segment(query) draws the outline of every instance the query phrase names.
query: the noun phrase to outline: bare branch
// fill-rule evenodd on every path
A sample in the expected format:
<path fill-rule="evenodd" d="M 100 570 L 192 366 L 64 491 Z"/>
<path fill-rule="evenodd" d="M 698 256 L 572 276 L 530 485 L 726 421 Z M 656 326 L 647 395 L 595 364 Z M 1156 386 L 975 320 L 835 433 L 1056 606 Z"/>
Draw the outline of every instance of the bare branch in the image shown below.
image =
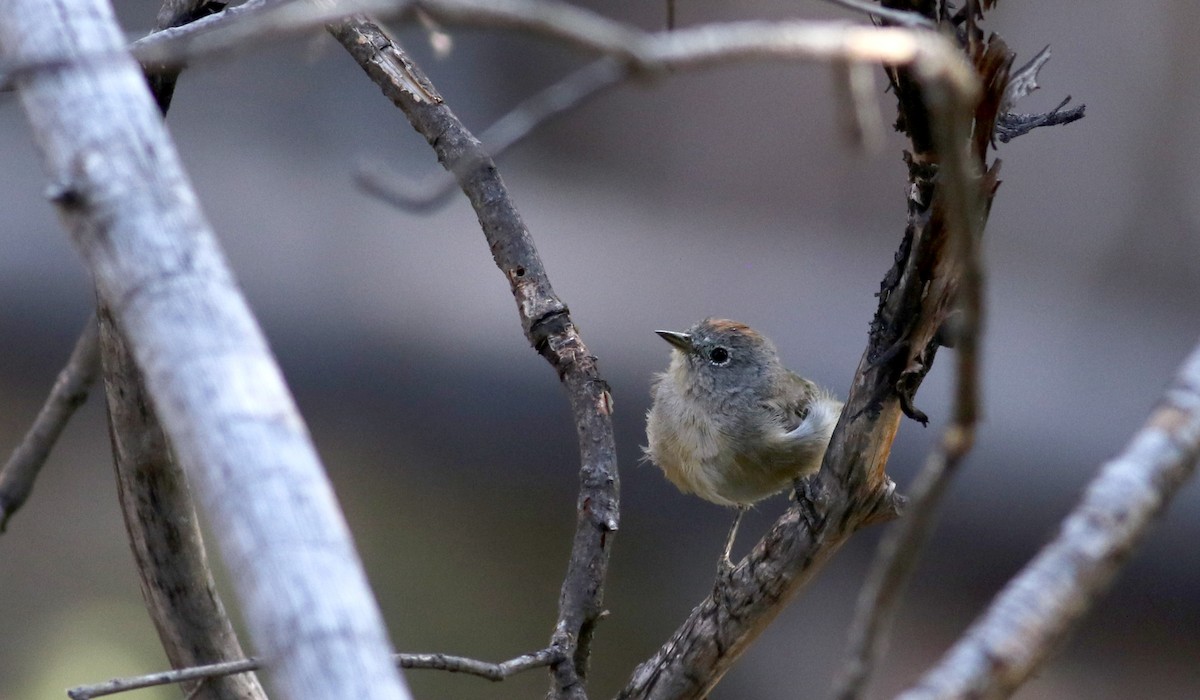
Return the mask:
<path fill-rule="evenodd" d="M 864 0 L 825 0 L 832 4 L 883 19 L 898 26 L 931 29 L 936 29 L 936 22 L 918 13 L 905 11 L 886 7 Z"/>
<path fill-rule="evenodd" d="M 400 666 L 407 669 L 427 669 L 469 674 L 497 682 L 527 670 L 548 666 L 561 662 L 564 657 L 563 651 L 555 647 L 549 647 L 496 664 L 462 657 L 440 654 L 398 654 L 396 658 Z"/>
<path fill-rule="evenodd" d="M 115 326 L 110 307 L 101 300 L 99 311 L 102 355 L 107 396 L 109 427 L 120 505 L 136 564 L 142 595 L 169 662 L 177 669 L 245 656 L 213 581 L 188 483 L 181 468 L 172 455 L 150 397 L 128 347 Z M 194 688 L 195 698 L 241 700 L 266 699 L 265 693 L 254 675 L 237 675 L 209 681 Z"/>
<path fill-rule="evenodd" d="M 1011 71 L 1009 82 L 1000 104 L 1000 112 L 1007 112 L 1022 98 L 1036 90 L 1040 87 L 1037 81 L 1041 69 L 1047 64 L 1051 57 L 1050 47 L 1046 46 L 1021 67 Z"/>
<path fill-rule="evenodd" d="M 184 668 L 245 657 L 213 580 L 187 479 L 172 454 L 151 399 L 128 346 L 115 323 L 111 307 L 103 298 L 97 300 L 100 325 L 101 355 L 108 407 L 108 421 L 118 493 L 123 517 L 137 569 L 142 595 L 167 657 L 174 668 Z M 237 674 L 197 683 L 188 695 L 189 700 L 261 700 L 267 696 L 254 674 Z M 214 8 L 204 0 L 166 0 L 155 23 L 161 28 L 188 21 Z M 147 77 L 152 93 L 164 116 L 169 107 L 179 73 L 179 68 Z"/>
<path fill-rule="evenodd" d="M 1037 81 L 1041 70 L 1051 58 L 1050 46 L 1046 46 L 1021 67 L 1012 71 L 1010 81 L 1000 105 L 1000 115 L 995 128 L 995 136 L 1001 143 L 1006 143 L 1039 127 L 1067 124 L 1083 118 L 1086 106 L 1085 104 L 1063 112 L 1063 108 L 1072 100 L 1069 95 L 1050 112 L 1039 114 L 1028 114 L 1012 113 L 1012 108 L 1020 99 L 1036 90 L 1040 87 Z"/>
<path fill-rule="evenodd" d="M 30 429 L 12 453 L 0 473 L 0 532 L 4 531 L 9 520 L 28 498 L 37 476 L 66 424 L 77 408 L 85 402 L 99 370 L 99 353 L 96 320 L 91 317 L 78 339 L 66 366 L 61 370 L 49 395 Z"/>
<path fill-rule="evenodd" d="M 420 6 L 441 20 L 498 24 L 543 33 L 616 57 L 647 73 L 699 67 L 739 60 L 795 58 L 867 61 L 912 65 L 912 74 L 930 94 L 929 118 L 948 180 L 962 178 L 959 187 L 944 187 L 938 219 L 943 234 L 927 234 L 919 245 L 909 240 L 909 267 L 881 299 L 880 331 L 874 332 L 820 475 L 808 482 L 797 510 L 787 513 L 730 576 L 729 583 L 700 604 L 659 652 L 636 670 L 620 698 L 697 698 L 705 696 L 739 655 L 852 532 L 865 523 L 894 516 L 900 504 L 882 469 L 899 419 L 901 402 L 894 392 L 900 378 L 906 378 L 910 395 L 924 374 L 908 368 L 924 356 L 951 304 L 964 263 L 973 251 L 972 242 L 951 243 L 957 252 L 943 255 L 946 230 L 953 241 L 975 236 L 976 222 L 981 222 L 978 172 L 968 152 L 971 108 L 978 96 L 976 79 L 955 48 L 936 35 L 908 30 L 868 28 L 819 23 L 742 23 L 680 30 L 655 36 L 623 32 L 597 21 L 594 34 L 582 23 L 563 24 L 562 17 L 582 11 L 514 0 L 483 3 L 461 0 L 420 2 Z M 914 273 L 916 268 L 935 271 L 933 282 Z M 963 394 L 973 394 L 973 381 L 963 381 Z M 892 345 L 902 336 L 905 346 Z"/>
<path fill-rule="evenodd" d="M 996 136 L 1001 142 L 1006 143 L 1035 129 L 1042 127 L 1068 124 L 1082 119 L 1085 114 L 1086 105 L 1080 105 L 1068 110 L 1062 110 L 1072 100 L 1069 95 L 1057 106 L 1049 112 L 1040 114 L 1005 113 L 1000 116 L 996 128 Z"/>
<path fill-rule="evenodd" d="M 404 0 L 248 0 L 242 4 L 187 24 L 151 34 L 131 44 L 129 48 L 134 57 L 147 66 L 176 66 L 193 59 L 229 55 L 265 41 L 303 35 L 321 28 L 326 24 L 360 12 L 372 12 L 399 15 L 407 11 L 408 3 Z"/>
<path fill-rule="evenodd" d="M 577 522 L 570 559 L 561 589 L 558 618 L 550 647 L 562 653 L 552 666 L 552 698 L 586 699 L 584 688 L 593 627 L 602 615 L 603 587 L 619 515 L 618 476 L 611 415 L 613 402 L 607 386 L 571 319 L 567 307 L 554 293 L 534 242 L 485 149 L 452 112 L 425 75 L 384 31 L 369 20 L 358 18 L 332 25 L 328 28 L 430 144 L 442 164 L 455 177 L 474 208 L 498 267 L 508 278 L 526 337 L 532 346 L 553 366 L 566 388 L 576 425 L 580 450 L 580 491 L 577 502 Z"/>
<path fill-rule="evenodd" d="M 498 682 L 525 671 L 550 665 L 561 659 L 562 652 L 554 648 L 546 648 L 499 663 L 491 663 L 463 657 L 443 654 L 397 654 L 392 658 L 400 668 L 439 670 L 476 676 Z M 119 678 L 96 684 L 81 686 L 68 690 L 68 696 L 73 700 L 86 700 L 146 688 L 181 683 L 193 680 L 210 681 L 214 678 L 257 671 L 261 668 L 259 659 L 250 658 L 239 660 L 191 667 L 133 677 Z"/>
<path fill-rule="evenodd" d="M 904 700 L 922 700 L 928 698 L 1006 698 L 1045 662 L 1079 620 L 1101 596 L 1155 520 L 1194 471 L 1200 452 L 1200 346 L 1187 358 L 1149 418 L 1120 455 L 1104 465 L 1054 539 L 1000 593 L 986 611 L 932 670 L 913 688 L 900 696 Z"/>
<path fill-rule="evenodd" d="M 226 8 L 227 0 L 164 0 L 155 21 L 155 30 L 160 31 L 173 27 L 185 25 L 220 12 Z M 169 108 L 178 76 L 181 71 L 182 66 L 158 66 L 156 70 L 147 70 L 147 81 L 161 112 L 165 114 Z"/>
<path fill-rule="evenodd" d="M 832 694 L 840 700 L 854 700 L 863 694 L 875 661 L 882 655 L 890 626 L 920 553 L 934 525 L 939 507 L 950 481 L 973 444 L 978 412 L 978 350 L 983 318 L 982 294 L 983 272 L 978 246 L 994 189 L 994 174 L 985 180 L 987 150 L 971 138 L 972 127 L 990 134 L 996 110 L 1007 90 L 1009 54 L 1001 40 L 988 45 L 967 43 L 985 91 L 976 103 L 955 101 L 956 96 L 937 86 L 921 85 L 922 97 L 931 113 L 951 116 L 931 125 L 929 134 L 940 160 L 936 173 L 937 192 L 948 205 L 944 219 L 951 232 L 949 243 L 960 270 L 951 285 L 952 312 L 940 308 L 941 322 L 937 336 L 928 340 L 927 358 L 906 374 L 924 376 L 939 344 L 945 342 L 947 319 L 954 318 L 954 346 L 957 351 L 957 386 L 951 420 L 914 484 L 913 501 L 908 517 L 895 525 L 885 536 L 861 593 L 849 636 L 848 656 Z M 913 127 L 917 113 L 906 87 L 898 87 L 902 113 L 910 115 L 904 123 Z M 914 167 L 909 175 L 918 186 L 934 183 L 930 174 Z M 910 77 L 896 74 L 897 85 L 906 85 Z M 937 214 L 936 204 L 929 207 Z"/>
<path fill-rule="evenodd" d="M 618 84 L 629 75 L 625 65 L 607 57 L 596 60 L 525 100 L 481 133 L 479 139 L 484 146 L 483 155 L 494 158 L 520 142 L 535 129 L 554 117 L 577 107 L 587 100 Z M 360 163 L 355 179 L 364 190 L 404 210 L 422 214 L 446 204 L 457 187 L 454 173 L 439 171 L 415 183 L 404 178 L 387 165 L 376 162 Z M 464 161 L 455 168 L 470 168 L 472 161 Z"/>
<path fill-rule="evenodd" d="M 252 658 L 173 670 L 140 676 L 114 679 L 98 684 L 74 687 L 66 692 L 72 700 L 83 700 L 152 687 L 180 683 L 195 680 L 202 680 L 260 670 L 259 660 Z"/>
<path fill-rule="evenodd" d="M 415 0 L 414 5 L 445 22 L 504 27 L 546 35 L 585 49 L 626 61 L 639 70 L 653 73 L 697 68 L 746 60 L 845 60 L 896 65 L 918 64 L 929 79 L 950 80 L 960 92 L 976 90 L 970 70 L 948 40 L 932 31 L 896 28 L 875 28 L 839 22 L 793 21 L 750 21 L 706 25 L 654 34 L 643 32 L 570 5 L 536 0 Z"/>
<path fill-rule="evenodd" d="M 139 65 L 129 57 L 96 64 L 83 57 L 122 53 L 124 41 L 108 3 L 97 0 L 8 0 L 0 37 L 5 59 L 23 65 L 64 57 L 69 65 L 52 73 L 30 72 L 17 80 L 18 92 L 54 190 L 54 203 L 131 349 L 167 436 L 190 480 L 229 566 L 251 637 L 267 664 L 265 672 L 281 696 L 292 698 L 409 698 L 409 694 L 392 662 L 386 629 L 322 465 L 266 341 L 235 282 L 149 94 Z"/>

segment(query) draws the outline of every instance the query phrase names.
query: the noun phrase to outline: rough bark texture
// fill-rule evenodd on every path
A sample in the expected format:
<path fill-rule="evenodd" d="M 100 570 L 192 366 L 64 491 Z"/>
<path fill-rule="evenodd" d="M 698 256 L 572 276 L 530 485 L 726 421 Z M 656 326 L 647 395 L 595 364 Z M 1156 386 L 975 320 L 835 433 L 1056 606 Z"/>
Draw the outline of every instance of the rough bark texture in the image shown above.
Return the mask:
<path fill-rule="evenodd" d="M 559 615 L 551 645 L 565 652 L 563 659 L 552 665 L 552 698 L 587 698 L 584 687 L 593 629 L 602 612 L 603 588 L 619 513 L 616 455 L 611 419 L 612 401 L 607 387 L 571 319 L 567 307 L 554 292 L 534 243 L 492 161 L 476 138 L 460 122 L 422 72 L 377 24 L 361 17 L 330 25 L 329 29 L 431 145 L 443 166 L 455 176 L 476 212 L 495 261 L 508 280 L 527 340 L 555 369 L 566 388 L 576 424 L 581 456 L 580 490 L 572 552 L 560 594 Z"/>
<path fill-rule="evenodd" d="M 391 660 L 387 635 L 345 523 L 306 430 L 265 341 L 233 279 L 179 163 L 137 64 L 122 53 L 124 41 L 108 6 L 96 0 L 10 0 L 0 27 L 0 43 L 9 62 L 59 63 L 61 67 L 21 72 L 15 81 L 52 183 L 51 194 L 134 356 L 168 438 L 188 473 L 229 567 L 253 640 L 276 689 L 285 698 L 406 698 L 410 696 Z M 103 62 L 81 57 L 103 55 Z"/>

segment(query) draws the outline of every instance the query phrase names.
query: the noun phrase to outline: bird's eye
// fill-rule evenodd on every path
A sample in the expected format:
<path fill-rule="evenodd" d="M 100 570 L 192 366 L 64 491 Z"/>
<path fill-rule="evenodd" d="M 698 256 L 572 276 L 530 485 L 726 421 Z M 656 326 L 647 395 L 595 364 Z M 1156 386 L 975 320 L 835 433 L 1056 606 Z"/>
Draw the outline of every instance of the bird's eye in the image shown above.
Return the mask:
<path fill-rule="evenodd" d="M 730 354 L 728 349 L 718 346 L 709 351 L 709 357 L 710 361 L 713 365 L 720 366 L 725 366 L 730 360 Z"/>

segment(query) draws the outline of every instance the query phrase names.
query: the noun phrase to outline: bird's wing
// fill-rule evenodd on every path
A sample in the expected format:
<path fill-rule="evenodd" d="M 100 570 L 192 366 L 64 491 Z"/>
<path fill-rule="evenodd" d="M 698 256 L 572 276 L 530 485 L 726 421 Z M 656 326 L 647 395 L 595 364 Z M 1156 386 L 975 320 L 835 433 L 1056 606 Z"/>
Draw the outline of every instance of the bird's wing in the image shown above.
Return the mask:
<path fill-rule="evenodd" d="M 799 428 L 808 416 L 814 399 L 822 392 L 816 385 L 788 370 L 780 381 L 776 383 L 776 390 L 766 403 L 769 409 L 776 417 L 782 432 L 789 433 Z"/>

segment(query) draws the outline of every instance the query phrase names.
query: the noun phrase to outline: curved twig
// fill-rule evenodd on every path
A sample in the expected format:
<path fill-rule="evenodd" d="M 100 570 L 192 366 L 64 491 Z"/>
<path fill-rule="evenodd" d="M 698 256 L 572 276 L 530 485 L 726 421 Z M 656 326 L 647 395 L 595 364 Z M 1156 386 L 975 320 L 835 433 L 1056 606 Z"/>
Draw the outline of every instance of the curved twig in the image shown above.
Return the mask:
<path fill-rule="evenodd" d="M 525 100 L 482 132 L 479 137 L 487 155 L 495 158 L 521 141 L 535 129 L 558 115 L 575 108 L 609 88 L 618 84 L 628 76 L 628 68 L 613 59 L 605 57 L 588 64 Z M 444 205 L 457 188 L 457 182 L 453 174 L 440 171 L 415 182 L 406 180 L 389 166 L 376 162 L 367 162 L 360 165 L 355 175 L 356 181 L 366 191 L 406 211 L 424 213 Z"/>
<path fill-rule="evenodd" d="M 864 0 L 825 0 L 835 5 L 883 19 L 899 26 L 932 29 L 936 28 L 936 22 L 916 12 L 905 11 L 887 7 Z"/>
<path fill-rule="evenodd" d="M 571 319 L 567 307 L 554 293 L 534 243 L 485 149 L 450 110 L 426 76 L 382 29 L 368 19 L 358 18 L 332 25 L 328 28 L 387 95 L 405 113 L 413 127 L 430 143 L 444 167 L 453 174 L 474 208 L 497 265 L 508 279 L 528 341 L 555 369 L 567 390 L 579 438 L 581 460 L 577 523 L 568 568 L 562 586 L 552 647 L 564 653 L 552 666 L 554 698 L 585 698 L 584 686 L 593 628 L 602 614 L 603 586 L 619 515 L 618 478 L 611 414 L 612 402 L 607 383 L 600 377 L 594 357 L 589 353 Z"/>

